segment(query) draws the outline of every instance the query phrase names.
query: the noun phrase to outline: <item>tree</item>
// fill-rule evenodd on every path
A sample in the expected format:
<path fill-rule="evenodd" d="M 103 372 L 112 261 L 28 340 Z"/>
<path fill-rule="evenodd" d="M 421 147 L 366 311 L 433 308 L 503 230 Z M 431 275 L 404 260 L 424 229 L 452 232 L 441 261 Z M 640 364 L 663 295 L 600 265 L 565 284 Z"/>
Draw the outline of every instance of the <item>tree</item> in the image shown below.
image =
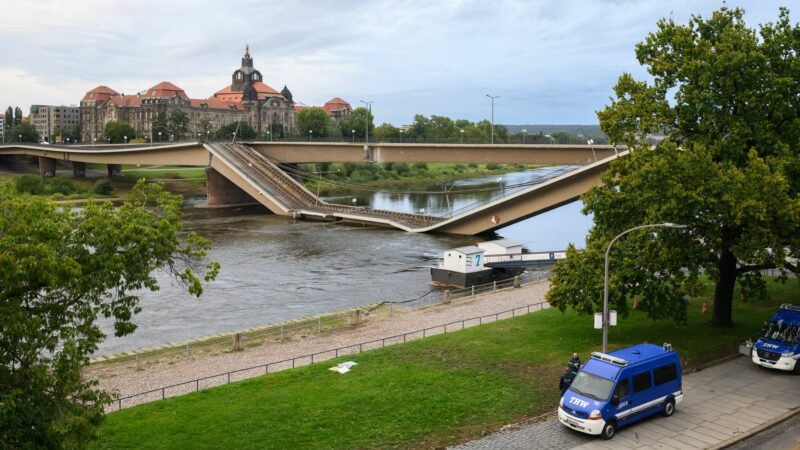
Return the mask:
<path fill-rule="evenodd" d="M 302 109 L 297 115 L 296 119 L 297 123 L 297 127 L 301 136 L 316 138 L 326 136 L 329 127 L 330 119 L 325 111 L 320 108 L 307 107 Z"/>
<path fill-rule="evenodd" d="M 110 395 L 98 389 L 96 381 L 82 379 L 81 370 L 105 336 L 97 324 L 98 316 L 113 318 L 115 335 L 120 336 L 133 332 L 136 327 L 131 318 L 141 310 L 136 292 L 145 289 L 158 290 L 158 283 L 152 274 L 160 269 L 169 272 L 195 296 L 200 296 L 203 290 L 201 275 L 207 283 L 215 278 L 219 265 L 213 262 L 200 266 L 210 242 L 193 233 L 183 234 L 181 222 L 181 197 L 167 193 L 160 184 L 148 184 L 141 180 L 132 191 L 132 200 L 118 207 L 107 203 L 91 203 L 79 210 L 72 210 L 40 197 L 21 198 L 0 192 L 0 347 L 0 442 L 4 448 L 81 448 L 95 436 Z"/>
<path fill-rule="evenodd" d="M 104 132 L 105 138 L 111 143 L 126 143 L 126 137 L 128 141 L 135 138 L 136 133 L 133 127 L 128 123 L 124 121 L 116 121 L 112 120 L 106 124 Z"/>
<path fill-rule="evenodd" d="M 21 135 L 21 142 L 32 143 L 38 143 L 40 138 L 39 134 L 34 125 L 27 121 L 18 124 L 10 128 L 9 132 L 9 139 L 19 143 Z"/>
<path fill-rule="evenodd" d="M 151 123 L 151 133 L 152 141 L 157 142 L 161 142 L 169 139 L 168 121 L 168 117 L 166 113 L 162 111 L 157 112 Z"/>
<path fill-rule="evenodd" d="M 211 121 L 208 117 L 202 117 L 199 122 L 199 128 L 201 135 L 201 139 L 207 139 L 205 138 L 214 134 L 213 125 Z"/>
<path fill-rule="evenodd" d="M 796 81 L 800 66 L 800 26 L 790 24 L 788 10 L 781 8 L 778 23 L 762 25 L 758 32 L 745 26 L 742 9 L 721 8 L 706 20 L 695 15 L 686 26 L 662 19 L 657 30 L 636 47 L 637 58 L 653 77 L 651 83 L 634 80 L 630 74 L 623 74 L 614 89 L 617 97 L 599 115 L 601 127 L 612 142 L 626 143 L 632 155 L 614 161 L 603 177 L 604 185 L 584 195 L 585 212 L 594 214 L 594 224 L 582 254 L 570 249 L 568 259 L 555 265 L 549 301 L 563 310 L 569 306 L 586 313 L 596 310 L 601 302 L 603 253 L 610 240 L 618 233 L 634 225 L 663 222 L 688 224 L 688 230 L 663 230 L 653 233 L 632 233 L 616 244 L 611 256 L 610 301 L 617 310 L 627 312 L 626 299 L 638 294 L 640 307 L 652 317 L 685 318 L 686 304 L 682 296 L 695 294 L 701 272 L 715 282 L 712 324 L 725 327 L 733 326 L 732 308 L 734 288 L 738 282 L 744 300 L 765 298 L 766 287 L 759 270 L 777 267 L 784 282 L 789 271 L 797 273 L 796 262 L 800 233 L 800 85 Z M 653 150 L 645 140 L 647 134 L 665 130 L 667 139 Z"/>
<path fill-rule="evenodd" d="M 14 126 L 14 111 L 13 109 L 10 105 L 6 110 L 4 117 L 4 125 L 5 129 L 9 129 Z"/>
<path fill-rule="evenodd" d="M 226 140 L 233 139 L 233 134 L 236 133 L 236 139 L 256 139 L 258 136 L 257 132 L 246 122 L 233 122 L 220 128 L 216 134 L 217 139 Z"/>
<path fill-rule="evenodd" d="M 355 130 L 355 138 L 364 139 L 366 138 L 367 127 L 371 136 L 373 134 L 374 126 L 374 118 L 371 112 L 366 107 L 358 107 L 353 112 L 350 119 L 342 128 L 342 135 L 349 137 L 353 136 L 352 130 Z"/>
<path fill-rule="evenodd" d="M 179 110 L 174 110 L 169 115 L 167 126 L 167 131 L 175 140 L 179 140 L 183 139 L 188 131 L 189 117 L 186 112 Z"/>
<path fill-rule="evenodd" d="M 388 123 L 384 123 L 374 129 L 374 137 L 375 141 L 381 142 L 394 141 L 399 139 L 400 135 L 399 129 Z"/>
<path fill-rule="evenodd" d="M 14 120 L 13 124 L 14 126 L 19 125 L 22 123 L 23 113 L 20 107 L 16 107 L 14 111 Z"/>

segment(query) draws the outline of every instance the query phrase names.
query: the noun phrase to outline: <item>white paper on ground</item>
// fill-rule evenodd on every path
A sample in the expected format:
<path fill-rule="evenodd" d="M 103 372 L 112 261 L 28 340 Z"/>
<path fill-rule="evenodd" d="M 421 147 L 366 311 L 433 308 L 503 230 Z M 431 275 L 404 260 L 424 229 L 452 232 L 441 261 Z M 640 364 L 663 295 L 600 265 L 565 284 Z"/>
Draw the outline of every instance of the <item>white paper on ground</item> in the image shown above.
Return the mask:
<path fill-rule="evenodd" d="M 357 363 L 352 361 L 348 361 L 336 365 L 336 366 L 330 368 L 329 370 L 337 372 L 341 374 L 344 374 L 350 371 L 350 370 L 353 366 L 357 365 Z"/>

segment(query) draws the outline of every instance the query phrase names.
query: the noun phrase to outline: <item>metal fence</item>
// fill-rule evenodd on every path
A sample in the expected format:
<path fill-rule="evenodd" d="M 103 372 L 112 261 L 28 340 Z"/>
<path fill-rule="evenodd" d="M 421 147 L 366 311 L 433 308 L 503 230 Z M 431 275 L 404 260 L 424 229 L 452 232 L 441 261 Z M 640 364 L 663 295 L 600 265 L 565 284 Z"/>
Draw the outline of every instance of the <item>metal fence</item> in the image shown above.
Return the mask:
<path fill-rule="evenodd" d="M 435 306 L 486 293 L 510 289 L 549 278 L 550 272 L 526 272 L 524 279 L 514 278 L 461 289 L 433 289 L 422 295 L 412 299 L 399 301 L 387 301 L 313 317 L 307 317 L 278 324 L 226 333 L 197 340 L 132 351 L 121 354 L 97 357 L 92 359 L 89 370 L 96 371 L 111 368 L 115 369 L 126 368 L 133 370 L 142 370 L 149 365 L 189 360 L 194 356 L 220 354 L 262 345 L 272 342 L 283 342 L 294 337 L 316 335 L 328 332 L 362 325 L 371 319 L 389 319 L 411 309 Z"/>
<path fill-rule="evenodd" d="M 524 315 L 544 309 L 545 301 L 489 314 L 450 322 L 396 335 L 348 345 L 282 360 L 216 374 L 158 388 L 119 398 L 114 401 L 117 410 L 143 403 L 182 395 L 221 385 L 287 369 L 305 366 L 342 356 L 358 354 L 366 351 L 383 348 L 387 346 L 411 341 L 445 333 L 462 330 L 466 328 Z"/>

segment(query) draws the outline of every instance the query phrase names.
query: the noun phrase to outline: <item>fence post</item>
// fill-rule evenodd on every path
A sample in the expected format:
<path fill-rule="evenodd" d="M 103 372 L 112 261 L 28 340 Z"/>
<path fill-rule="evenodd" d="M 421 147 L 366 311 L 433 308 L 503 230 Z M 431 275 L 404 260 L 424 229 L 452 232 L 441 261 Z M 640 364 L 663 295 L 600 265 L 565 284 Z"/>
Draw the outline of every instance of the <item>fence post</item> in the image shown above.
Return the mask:
<path fill-rule="evenodd" d="M 471 296 L 474 296 L 475 294 L 475 285 L 472 285 L 471 288 Z"/>
<path fill-rule="evenodd" d="M 136 354 L 136 369 L 137 371 L 141 370 L 140 365 L 140 357 L 138 351 Z"/>
<path fill-rule="evenodd" d="M 514 278 L 514 288 L 520 288 L 521 286 L 520 276 L 518 275 L 517 274 Z"/>
<path fill-rule="evenodd" d="M 321 333 L 321 316 L 318 316 L 318 333 Z"/>
<path fill-rule="evenodd" d="M 493 291 L 496 291 L 497 289 L 497 281 L 495 281 L 497 280 L 493 281 Z"/>
<path fill-rule="evenodd" d="M 355 325 L 357 325 L 361 323 L 361 316 L 362 312 L 360 309 L 356 309 L 355 314 Z"/>
<path fill-rule="evenodd" d="M 445 290 L 443 294 L 443 304 L 449 304 L 451 303 L 450 290 Z"/>
<path fill-rule="evenodd" d="M 242 337 L 240 333 L 236 333 L 233 337 L 233 350 L 236 351 L 242 350 Z"/>

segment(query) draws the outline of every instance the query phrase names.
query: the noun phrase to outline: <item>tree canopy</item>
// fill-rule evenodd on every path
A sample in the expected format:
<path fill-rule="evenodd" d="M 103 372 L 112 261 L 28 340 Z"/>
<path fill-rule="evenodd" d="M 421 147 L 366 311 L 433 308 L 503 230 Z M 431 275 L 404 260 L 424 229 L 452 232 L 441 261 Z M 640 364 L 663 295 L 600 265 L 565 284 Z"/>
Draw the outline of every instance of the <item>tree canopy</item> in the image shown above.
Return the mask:
<path fill-rule="evenodd" d="M 226 140 L 233 139 L 235 132 L 237 139 L 257 139 L 257 132 L 246 122 L 232 122 L 230 124 L 220 127 L 216 133 L 217 139 Z"/>
<path fill-rule="evenodd" d="M 325 111 L 322 108 L 309 107 L 301 109 L 296 117 L 297 127 L 301 137 L 321 138 L 327 136 L 330 123 L 330 119 Z"/>
<path fill-rule="evenodd" d="M 72 210 L 41 197 L 13 197 L 8 191 L 10 185 L 0 186 L 0 448 L 80 448 L 94 436 L 111 396 L 97 388 L 97 382 L 82 379 L 80 370 L 105 336 L 97 324 L 99 316 L 113 319 L 115 335 L 121 336 L 135 331 L 133 318 L 140 310 L 136 292 L 145 289 L 156 291 L 159 286 L 153 275 L 158 270 L 168 271 L 194 295 L 199 296 L 203 292 L 202 280 L 212 281 L 218 272 L 219 264 L 202 262 L 210 243 L 191 232 L 181 237 L 181 198 L 163 191 L 162 186 L 141 181 L 132 190 L 132 201 L 117 207 L 109 203 L 89 203 L 84 209 Z"/>
<path fill-rule="evenodd" d="M 39 143 L 40 136 L 34 125 L 27 121 L 19 123 L 8 129 L 8 140 L 15 142 L 20 142 L 18 141 L 29 143 Z"/>
<path fill-rule="evenodd" d="M 652 81 L 636 81 L 629 73 L 620 76 L 611 105 L 598 113 L 602 129 L 613 142 L 627 144 L 631 155 L 614 161 L 603 177 L 604 185 L 584 194 L 585 212 L 594 214 L 594 223 L 583 252 L 570 248 L 567 259 L 556 264 L 548 299 L 553 306 L 591 312 L 602 306 L 603 256 L 612 237 L 635 225 L 665 222 L 687 224 L 687 230 L 660 230 L 632 233 L 616 243 L 611 253 L 610 304 L 624 314 L 632 297 L 639 296 L 638 303 L 651 317 L 684 320 L 686 304 L 682 296 L 696 294 L 700 275 L 707 275 L 715 284 L 712 324 L 731 327 L 733 294 L 737 281 L 744 300 L 763 298 L 766 292 L 760 269 L 778 268 L 784 281 L 789 271 L 795 272 L 800 225 L 800 26 L 791 24 L 788 10 L 781 8 L 778 22 L 762 25 L 758 31 L 746 27 L 742 10 L 722 8 L 706 19 L 695 15 L 685 26 L 670 20 L 659 20 L 657 30 L 636 46 L 636 57 L 651 75 Z M 645 140 L 647 134 L 664 131 L 667 139 L 653 148 Z"/>
<path fill-rule="evenodd" d="M 112 120 L 107 123 L 105 127 L 104 134 L 105 138 L 111 143 L 123 143 L 135 139 L 136 133 L 132 126 L 128 122 L 122 121 L 116 121 Z"/>

